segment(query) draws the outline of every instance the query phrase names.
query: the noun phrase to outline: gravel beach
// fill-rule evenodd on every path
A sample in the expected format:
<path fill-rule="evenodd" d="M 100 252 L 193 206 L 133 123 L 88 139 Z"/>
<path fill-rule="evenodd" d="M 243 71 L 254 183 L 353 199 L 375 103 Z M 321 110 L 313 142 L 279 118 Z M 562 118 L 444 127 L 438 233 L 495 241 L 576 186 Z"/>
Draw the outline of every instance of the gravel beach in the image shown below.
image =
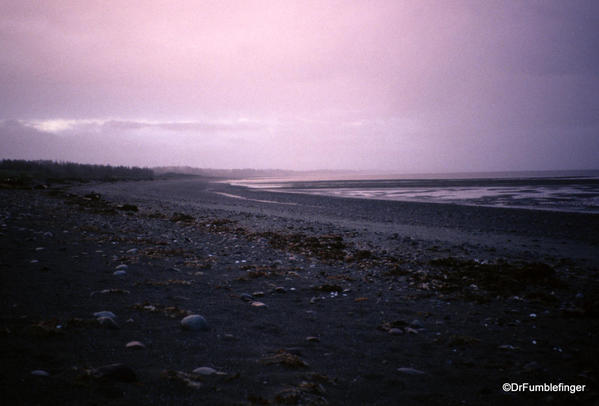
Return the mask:
<path fill-rule="evenodd" d="M 599 328 L 599 215 L 591 214 L 340 198 L 256 190 L 193 178 L 165 180 L 90 184 L 34 190 L 0 189 L 0 310 L 0 391 L 3 404 L 174 405 L 196 404 L 221 405 L 380 405 L 413 404 L 454 405 L 505 404 L 598 404 Z M 504 391 L 503 383 L 586 385 L 578 392 Z"/>

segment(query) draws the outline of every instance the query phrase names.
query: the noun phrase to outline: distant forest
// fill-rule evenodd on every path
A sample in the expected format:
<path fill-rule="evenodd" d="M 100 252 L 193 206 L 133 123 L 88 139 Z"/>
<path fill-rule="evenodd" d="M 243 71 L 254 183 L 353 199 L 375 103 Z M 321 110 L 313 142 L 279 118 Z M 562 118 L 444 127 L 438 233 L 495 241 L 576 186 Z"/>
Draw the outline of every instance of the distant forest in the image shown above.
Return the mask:
<path fill-rule="evenodd" d="M 4 182 L 9 180 L 22 182 L 31 181 L 90 181 L 94 180 L 103 181 L 132 180 L 148 180 L 153 179 L 154 175 L 153 171 L 147 168 L 101 165 L 82 164 L 67 162 L 58 162 L 46 160 L 35 161 L 17 160 L 2 160 L 0 163 L 0 176 Z"/>

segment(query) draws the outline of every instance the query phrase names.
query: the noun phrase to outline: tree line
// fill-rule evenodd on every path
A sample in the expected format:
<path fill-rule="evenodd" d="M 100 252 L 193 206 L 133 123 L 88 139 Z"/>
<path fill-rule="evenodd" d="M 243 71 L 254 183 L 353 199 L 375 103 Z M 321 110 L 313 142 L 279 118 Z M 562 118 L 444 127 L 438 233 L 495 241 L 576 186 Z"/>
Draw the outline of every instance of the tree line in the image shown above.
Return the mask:
<path fill-rule="evenodd" d="M 148 168 L 88 164 L 84 164 L 69 162 L 59 162 L 47 160 L 30 161 L 22 160 L 5 160 L 0 161 L 0 172 L 3 178 L 9 178 L 42 179 L 48 181 L 89 181 L 93 180 L 104 181 L 131 180 L 149 180 L 153 179 L 154 175 L 153 171 Z"/>

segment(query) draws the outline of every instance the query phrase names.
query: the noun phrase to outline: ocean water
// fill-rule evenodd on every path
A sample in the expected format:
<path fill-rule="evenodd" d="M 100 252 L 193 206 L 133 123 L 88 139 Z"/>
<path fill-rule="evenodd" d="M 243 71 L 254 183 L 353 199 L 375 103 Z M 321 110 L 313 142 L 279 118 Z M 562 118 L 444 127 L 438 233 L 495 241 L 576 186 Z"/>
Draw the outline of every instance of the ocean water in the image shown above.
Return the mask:
<path fill-rule="evenodd" d="M 274 191 L 312 194 L 354 198 L 441 203 L 482 206 L 506 207 L 574 212 L 599 213 L 599 171 L 570 171 L 556 172 L 545 172 L 471 173 L 467 174 L 384 176 L 363 175 L 359 178 L 353 173 L 354 179 L 317 179 L 311 178 L 246 180 L 236 184 Z"/>

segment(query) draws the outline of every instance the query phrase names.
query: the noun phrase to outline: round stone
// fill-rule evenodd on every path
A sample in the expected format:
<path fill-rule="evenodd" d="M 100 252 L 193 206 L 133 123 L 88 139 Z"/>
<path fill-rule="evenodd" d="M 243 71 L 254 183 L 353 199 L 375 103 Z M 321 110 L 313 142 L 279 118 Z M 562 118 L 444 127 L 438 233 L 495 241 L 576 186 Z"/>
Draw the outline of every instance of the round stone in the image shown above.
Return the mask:
<path fill-rule="evenodd" d="M 216 374 L 217 372 L 216 370 L 210 367 L 201 367 L 194 369 L 192 372 L 195 374 L 207 376 Z"/>
<path fill-rule="evenodd" d="M 131 341 L 126 344 L 126 348 L 129 349 L 144 349 L 145 347 L 145 346 L 142 342 L 138 341 Z"/>
<path fill-rule="evenodd" d="M 209 330 L 208 324 L 204 317 L 195 314 L 187 316 L 181 320 L 181 326 L 183 329 L 197 331 L 205 331 Z"/>
<path fill-rule="evenodd" d="M 127 274 L 127 272 L 123 270 L 120 270 L 113 272 L 113 275 L 118 276 L 123 276 Z"/>
<path fill-rule="evenodd" d="M 31 375 L 38 376 L 42 376 L 46 377 L 50 375 L 49 374 L 47 371 L 43 370 L 33 370 L 32 372 L 31 370 Z"/>
<path fill-rule="evenodd" d="M 109 311 L 100 311 L 93 314 L 93 316 L 97 318 L 103 317 L 112 318 L 116 318 L 116 316 L 113 312 Z"/>

